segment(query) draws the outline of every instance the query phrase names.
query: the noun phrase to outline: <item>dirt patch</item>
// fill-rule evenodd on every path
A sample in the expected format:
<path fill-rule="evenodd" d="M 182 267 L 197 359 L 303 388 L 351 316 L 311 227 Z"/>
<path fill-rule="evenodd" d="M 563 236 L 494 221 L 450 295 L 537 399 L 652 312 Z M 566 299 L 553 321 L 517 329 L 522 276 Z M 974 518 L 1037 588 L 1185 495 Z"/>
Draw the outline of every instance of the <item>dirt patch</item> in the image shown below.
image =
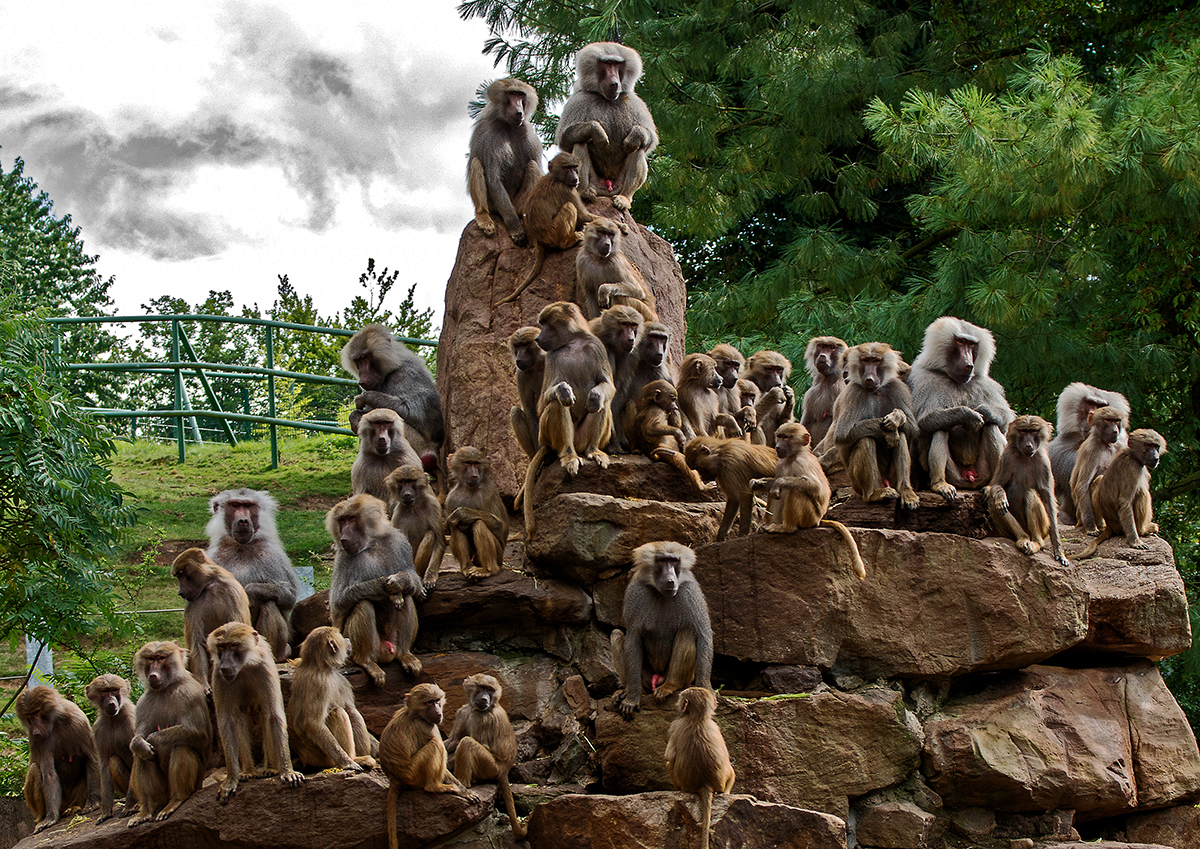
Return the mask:
<path fill-rule="evenodd" d="M 306 496 L 297 500 L 294 504 L 295 509 L 329 512 L 328 511 L 343 499 L 337 496 Z"/>
<path fill-rule="evenodd" d="M 195 547 L 206 549 L 209 541 L 205 540 L 168 540 L 163 542 L 157 547 L 154 558 L 154 564 L 170 566 L 174 561 L 184 550 Z"/>

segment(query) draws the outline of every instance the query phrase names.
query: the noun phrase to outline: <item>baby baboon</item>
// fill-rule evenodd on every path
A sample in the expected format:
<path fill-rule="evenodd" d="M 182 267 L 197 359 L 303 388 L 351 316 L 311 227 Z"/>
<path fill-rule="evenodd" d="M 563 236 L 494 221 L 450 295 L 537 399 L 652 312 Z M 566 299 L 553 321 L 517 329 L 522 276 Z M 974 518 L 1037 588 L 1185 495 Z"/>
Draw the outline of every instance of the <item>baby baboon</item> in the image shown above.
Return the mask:
<path fill-rule="evenodd" d="M 479 673 L 470 676 L 463 683 L 466 702 L 457 712 L 451 733 L 445 744 L 454 775 L 466 787 L 470 787 L 479 780 L 495 779 L 504 801 L 514 836 L 520 841 L 526 838 L 526 829 L 518 820 L 507 774 L 517 760 L 517 745 L 516 736 L 506 712 L 499 702 L 503 691 L 498 680 L 491 675 Z"/>
<path fill-rule="evenodd" d="M 1145 549 L 1149 547 L 1140 536 L 1158 533 L 1158 525 L 1153 522 L 1152 500 L 1150 490 L 1150 471 L 1156 468 L 1167 447 L 1164 438 L 1153 429 L 1138 429 L 1129 434 L 1127 447 L 1118 452 L 1104 473 L 1093 482 L 1092 494 L 1094 511 L 1098 521 L 1102 520 L 1106 524 L 1100 534 L 1078 555 L 1079 559 L 1093 555 L 1101 543 L 1117 534 L 1124 534 L 1130 548 Z"/>
<path fill-rule="evenodd" d="M 447 496 L 445 510 L 450 549 L 465 576 L 474 579 L 490 577 L 500 571 L 508 535 L 508 514 L 495 483 L 491 478 L 489 461 L 479 449 L 467 446 L 458 449 L 450 456 L 449 467 L 453 485 Z"/>
<path fill-rule="evenodd" d="M 1106 406 L 1095 410 L 1089 415 L 1088 432 L 1077 453 L 1070 477 L 1071 504 L 1063 503 L 1064 514 L 1071 507 L 1075 508 L 1075 517 L 1088 534 L 1094 536 L 1099 534 L 1091 493 L 1094 480 L 1106 470 L 1117 453 L 1127 445 L 1127 419 L 1118 408 Z"/>
<path fill-rule="evenodd" d="M 866 577 L 865 567 L 854 538 L 842 523 L 824 518 L 831 500 L 831 489 L 820 463 L 811 450 L 811 438 L 804 426 L 791 421 L 776 429 L 776 453 L 779 458 L 774 470 L 774 478 L 756 480 L 751 484 L 754 489 L 769 489 L 775 522 L 764 529 L 768 532 L 791 533 L 800 528 L 829 527 L 840 533 L 850 549 L 853 570 L 861 580 Z"/>
<path fill-rule="evenodd" d="M 602 311 L 614 305 L 623 305 L 637 310 L 646 322 L 657 321 L 655 298 L 624 252 L 622 240 L 623 224 L 604 218 L 597 218 L 585 226 L 583 233 L 583 246 L 576 256 L 576 302 L 589 320 L 599 317 Z"/>
<path fill-rule="evenodd" d="M 530 120 L 538 105 L 538 96 L 533 88 L 521 80 L 508 78 L 491 82 L 486 91 L 487 104 L 477 116 L 469 146 L 468 189 L 475 208 L 475 221 L 485 235 L 491 237 L 495 232 L 494 212 L 501 217 L 514 243 L 524 245 L 526 241 L 525 232 L 516 210 L 541 175 L 542 143 Z"/>
<path fill-rule="evenodd" d="M 626 630 L 615 629 L 611 635 L 612 658 L 622 687 L 614 696 L 614 706 L 627 719 L 639 708 L 642 692 L 648 692 L 660 702 L 682 688 L 694 685 L 710 688 L 713 652 L 712 631 L 707 605 L 701 588 L 692 574 L 696 554 L 689 548 L 676 542 L 663 541 L 644 544 L 632 552 L 633 569 L 624 595 L 622 618 Z"/>
<path fill-rule="evenodd" d="M 545 352 L 535 343 L 541 328 L 526 326 L 515 331 L 509 339 L 509 346 L 516 370 L 516 382 L 521 405 L 512 407 L 510 417 L 515 437 L 528 458 L 532 458 L 538 449 L 538 400 L 542 390 L 545 367 Z"/>
<path fill-rule="evenodd" d="M 713 794 L 730 792 L 736 778 L 722 734 L 713 717 L 716 706 L 716 696 L 711 690 L 700 687 L 691 687 L 679 693 L 678 716 L 670 723 L 665 753 L 668 774 L 674 787 L 679 791 L 699 794 L 701 805 L 700 825 L 701 829 L 700 849 L 708 849 Z"/>
<path fill-rule="evenodd" d="M 359 451 L 351 469 L 352 494 L 367 494 L 382 499 L 388 498 L 385 481 L 391 472 L 403 465 L 422 465 L 421 459 L 404 436 L 404 423 L 394 411 L 381 407 L 367 413 L 359 420 L 358 433 L 360 441 Z"/>
<path fill-rule="evenodd" d="M 129 816 L 137 807 L 136 795 L 129 786 L 133 759 L 130 743 L 135 733 L 135 705 L 130 699 L 130 686 L 128 681 L 114 674 L 103 674 L 94 678 L 87 686 L 85 692 L 87 698 L 97 711 L 97 717 L 92 729 L 99 757 L 101 786 L 100 793 L 101 812 L 97 823 L 113 817 L 114 801 L 114 790 L 123 794 L 125 799 L 119 816 Z"/>
<path fill-rule="evenodd" d="M 626 406 L 626 430 L 631 440 L 633 448 L 657 461 L 666 462 L 674 466 L 699 490 L 704 490 L 704 484 L 697 472 L 689 467 L 685 461 L 682 452 L 686 439 L 681 427 L 681 419 L 676 400 L 677 396 L 675 388 L 666 380 L 657 380 L 643 387 L 640 397 Z"/>
<path fill-rule="evenodd" d="M 15 703 L 17 717 L 28 734 L 30 757 L 23 788 L 24 800 L 34 819 L 34 833 L 41 832 L 53 825 L 68 811 L 74 809 L 94 809 L 101 804 L 102 766 L 91 728 L 83 710 L 48 686 L 36 686 L 20 692 Z"/>
<path fill-rule="evenodd" d="M 704 481 L 715 480 L 727 500 L 722 522 L 716 541 L 724 540 L 740 512 L 739 535 L 744 536 L 750 533 L 753 514 L 754 496 L 751 484 L 754 479 L 773 475 L 777 457 L 775 451 L 765 445 L 753 445 L 737 439 L 722 439 L 714 437 L 695 437 L 684 446 L 684 453 L 687 464 L 698 472 Z"/>
<path fill-rule="evenodd" d="M 794 389 L 788 383 L 792 364 L 779 352 L 763 350 L 755 353 L 748 360 L 746 377 L 757 386 L 762 394 L 756 411 L 759 424 L 762 428 L 767 445 L 773 445 L 775 428 L 794 419 Z"/>
<path fill-rule="evenodd" d="M 741 407 L 738 387 L 740 371 L 745 366 L 745 358 L 730 344 L 719 344 L 707 353 L 716 362 L 716 370 L 722 381 L 721 387 L 717 390 L 720 400 L 720 411 L 734 415 L 738 413 Z"/>
<path fill-rule="evenodd" d="M 1060 541 L 1052 473 L 1047 451 L 1051 430 L 1050 424 L 1038 416 L 1025 415 L 1016 417 L 1007 427 L 1007 441 L 991 483 L 985 490 L 990 515 L 997 530 L 1017 542 L 1018 550 L 1030 555 L 1042 550 L 1049 538 L 1054 559 L 1068 566 Z"/>
<path fill-rule="evenodd" d="M 874 342 L 857 345 L 846 352 L 848 381 L 835 402 L 832 427 L 827 438 L 836 446 L 845 465 L 854 490 L 864 501 L 873 502 L 897 498 L 905 509 L 917 509 L 919 500 L 912 486 L 910 445 L 918 435 L 909 389 L 898 376 L 900 355 L 885 343 Z"/>
<path fill-rule="evenodd" d="M 184 613 L 184 641 L 188 649 L 187 665 L 189 671 L 201 681 L 207 683 L 210 676 L 210 665 L 206 645 L 207 635 L 215 628 L 228 622 L 252 623 L 248 595 L 240 582 L 228 571 L 217 564 L 200 548 L 190 548 L 181 553 L 172 564 L 172 574 L 179 582 L 179 594 L 186 602 Z"/>
<path fill-rule="evenodd" d="M 848 345 L 838 337 L 823 336 L 810 339 L 805 352 L 805 366 L 813 381 L 803 398 L 801 422 L 809 432 L 813 449 L 819 453 L 821 444 L 832 425 L 834 404 L 845 383 L 843 376 L 843 361 Z"/>
<path fill-rule="evenodd" d="M 723 385 L 723 380 L 717 372 L 715 359 L 705 354 L 693 353 L 684 358 L 680 368 L 680 375 L 676 385 L 684 432 L 689 439 L 696 436 L 716 436 L 739 437 L 743 434 L 732 415 L 721 412 L 721 399 L 718 393 Z"/>
<path fill-rule="evenodd" d="M 405 465 L 392 472 L 385 481 L 389 502 L 392 506 L 391 524 L 404 534 L 414 554 L 414 569 L 422 576 L 426 594 L 435 587 L 446 546 L 442 506 L 430 485 L 427 473 L 419 466 Z"/>
<path fill-rule="evenodd" d="M 762 429 L 758 424 L 757 407 L 762 394 L 754 383 L 746 379 L 738 379 L 736 386 L 736 401 L 738 408 L 732 413 L 743 433 L 743 439 L 750 443 L 758 445 L 765 445 L 765 435 Z M 782 390 L 771 390 L 782 396 Z"/>
<path fill-rule="evenodd" d="M 364 719 L 356 707 L 353 689 L 340 670 L 348 655 L 349 642 L 337 629 L 324 625 L 310 632 L 301 646 L 299 663 L 295 666 L 286 711 L 291 743 L 299 761 L 308 767 L 317 769 L 338 768 L 355 772 L 374 767 L 379 744 L 368 730 Z"/>

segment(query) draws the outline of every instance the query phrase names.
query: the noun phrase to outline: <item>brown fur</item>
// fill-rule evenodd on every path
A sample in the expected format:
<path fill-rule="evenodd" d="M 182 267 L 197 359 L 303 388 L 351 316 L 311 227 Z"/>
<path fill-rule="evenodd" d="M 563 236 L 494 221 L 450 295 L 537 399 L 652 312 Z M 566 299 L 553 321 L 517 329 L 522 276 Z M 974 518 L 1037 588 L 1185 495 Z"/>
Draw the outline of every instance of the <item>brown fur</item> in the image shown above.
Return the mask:
<path fill-rule="evenodd" d="M 788 383 L 791 372 L 791 363 L 780 352 L 761 350 L 752 355 L 747 362 L 747 378 L 759 388 L 762 394 L 756 412 L 759 425 L 763 430 L 766 445 L 773 445 L 775 429 L 782 424 L 793 420 L 795 399 L 794 391 Z"/>
<path fill-rule="evenodd" d="M 468 188 L 475 210 L 475 221 L 486 236 L 491 237 L 495 232 L 494 213 L 500 216 L 514 243 L 524 245 L 527 237 L 517 211 L 541 174 L 542 143 L 530 119 L 538 108 L 538 97 L 534 88 L 520 80 L 509 78 L 493 81 L 486 90 L 487 105 L 478 113 L 469 145 Z"/>
<path fill-rule="evenodd" d="M 739 379 L 736 383 L 735 402 L 738 406 L 733 415 L 742 431 L 743 440 L 752 444 L 765 445 L 765 435 L 758 423 L 757 405 L 761 398 L 762 393 L 754 383 L 746 379 Z M 772 391 L 782 394 L 781 389 Z"/>
<path fill-rule="evenodd" d="M 717 436 L 740 437 L 742 433 L 732 415 L 721 412 L 721 398 L 718 393 L 724 383 L 717 371 L 715 360 L 706 354 L 694 353 L 684 358 L 676 385 L 684 432 L 689 439 L 696 436 Z"/>
<path fill-rule="evenodd" d="M 420 466 L 405 465 L 392 472 L 385 481 L 389 502 L 392 506 L 391 524 L 405 535 L 413 552 L 414 568 L 422 577 L 426 594 L 435 587 L 446 548 L 442 505 L 430 486 L 428 476 Z"/>
<path fill-rule="evenodd" d="M 823 453 L 822 443 L 831 427 L 834 404 L 845 383 L 843 376 L 843 364 L 848 344 L 839 338 L 830 336 L 821 336 L 810 339 L 805 352 L 805 366 L 812 379 L 812 384 L 803 397 L 801 422 L 809 432 L 814 452 L 819 454 Z"/>
<path fill-rule="evenodd" d="M 583 232 L 583 246 L 576 256 L 576 301 L 587 319 L 597 318 L 605 309 L 615 305 L 622 305 L 638 310 L 645 321 L 657 321 L 656 302 L 649 288 L 624 253 L 623 240 L 623 224 L 604 218 L 599 218 L 586 225 Z"/>
<path fill-rule="evenodd" d="M 1074 519 L 1078 505 L 1074 504 L 1069 482 L 1079 448 L 1089 433 L 1089 418 L 1092 412 L 1104 406 L 1109 406 L 1122 413 L 1128 422 L 1131 408 L 1127 399 L 1119 393 L 1094 387 L 1081 382 L 1072 382 L 1061 392 L 1056 404 L 1056 434 L 1048 449 L 1054 475 L 1056 489 L 1063 497 L 1064 516 L 1061 521 L 1070 521 Z M 1127 434 L 1121 434 L 1120 447 L 1125 447 Z"/>
<path fill-rule="evenodd" d="M 90 724 L 80 708 L 48 686 L 36 686 L 20 693 L 15 702 L 16 714 L 29 737 L 30 763 L 25 775 L 23 791 L 25 802 L 33 817 L 35 834 L 49 828 L 70 811 L 97 808 L 101 802 L 102 766 Z"/>
<path fill-rule="evenodd" d="M 252 623 L 248 597 L 242 585 L 228 571 L 212 561 L 204 551 L 198 548 L 190 548 L 181 553 L 172 564 L 172 574 L 179 582 L 179 594 L 186 602 L 184 612 L 184 642 L 188 649 L 188 669 L 199 680 L 208 681 L 210 668 L 206 645 L 207 635 L 218 626 L 233 621 Z"/>
<path fill-rule="evenodd" d="M 510 418 L 515 437 L 528 458 L 532 458 L 538 449 L 538 400 L 542 390 L 545 368 L 545 353 L 535 342 L 541 328 L 526 325 L 514 332 L 508 342 L 516 370 L 516 382 L 521 406 L 511 407 Z"/>
<path fill-rule="evenodd" d="M 1074 508 L 1074 517 L 1089 535 L 1098 535 L 1100 531 L 1097 523 L 1091 495 L 1093 483 L 1098 476 L 1102 475 L 1118 452 L 1127 445 L 1128 418 L 1117 407 L 1105 406 L 1092 411 L 1089 415 L 1087 436 L 1079 447 L 1071 473 L 1069 484 L 1071 495 L 1070 503 L 1063 502 L 1063 512 L 1068 513 L 1069 508 Z"/>
<path fill-rule="evenodd" d="M 767 477 L 773 474 L 776 462 L 775 450 L 764 445 L 753 445 L 737 439 L 724 439 L 713 437 L 697 437 L 690 440 L 684 447 L 685 459 L 689 466 L 697 471 L 703 480 L 715 480 L 727 500 L 722 522 L 716 541 L 724 540 L 740 512 L 739 535 L 745 536 L 750 533 L 753 514 L 754 497 L 751 484 L 753 479 Z"/>
<path fill-rule="evenodd" d="M 716 696 L 712 691 L 701 687 L 691 687 L 680 693 L 677 718 L 672 721 L 668 730 L 668 740 L 665 752 L 668 774 L 674 787 L 679 791 L 699 794 L 701 805 L 700 825 L 701 829 L 700 849 L 709 849 L 712 798 L 715 793 L 727 793 L 731 791 L 736 778 L 722 734 L 713 717 L 716 706 Z"/>
<path fill-rule="evenodd" d="M 600 316 L 589 322 L 589 328 L 604 344 L 613 376 L 614 394 L 612 402 L 613 418 L 613 432 L 606 449 L 610 452 L 629 452 L 629 441 L 624 431 L 621 412 L 634 397 L 631 393 L 637 364 L 635 352 L 643 331 L 644 322 L 641 314 L 632 307 L 617 305 L 605 309 Z"/>
<path fill-rule="evenodd" d="M 993 524 L 1000 533 L 1016 541 L 1019 550 L 1030 555 L 1042 550 L 1049 539 L 1054 558 L 1063 564 L 1067 564 L 1060 541 L 1051 465 L 1047 451 L 1051 433 L 1051 425 L 1039 416 L 1023 415 L 1015 418 L 1007 428 L 1006 443 L 991 483 L 984 490 Z"/>
<path fill-rule="evenodd" d="M 114 790 L 124 795 L 125 799 L 120 816 L 129 816 L 137 807 L 136 795 L 129 786 L 133 759 L 130 743 L 135 733 L 135 706 L 130 697 L 130 686 L 127 680 L 114 674 L 103 674 L 94 678 L 85 689 L 86 697 L 98 712 L 92 729 L 99 757 L 101 788 L 100 795 L 101 813 L 96 822 L 107 820 L 114 815 Z"/>
<path fill-rule="evenodd" d="M 730 344 L 719 344 L 707 353 L 715 361 L 717 374 L 722 378 L 722 386 L 717 390 L 720 398 L 720 411 L 735 416 L 741 408 L 738 386 L 740 373 L 745 364 L 745 357 Z"/>
<path fill-rule="evenodd" d="M 682 452 L 686 438 L 681 428 L 681 418 L 677 403 L 677 394 L 675 389 L 667 380 L 658 380 L 644 386 L 639 398 L 626 406 L 626 431 L 630 438 L 633 448 L 655 460 L 671 464 L 699 490 L 704 490 L 704 484 L 698 473 L 686 464 Z"/>
<path fill-rule="evenodd" d="M 381 499 L 387 499 L 386 477 L 402 465 L 422 465 L 421 459 L 404 436 L 403 422 L 393 410 L 379 408 L 366 413 L 361 419 L 358 429 L 360 442 L 359 451 L 351 469 L 352 494 L 368 494 Z"/>
<path fill-rule="evenodd" d="M 1090 557 L 1097 551 L 1099 544 L 1117 534 L 1124 534 L 1129 548 L 1146 549 L 1150 546 L 1140 538 L 1144 535 L 1157 534 L 1158 526 L 1153 520 L 1153 509 L 1150 488 L 1150 471 L 1156 468 L 1162 455 L 1167 451 L 1166 442 L 1160 434 L 1150 429 L 1138 429 L 1129 434 L 1127 447 L 1118 452 L 1104 473 L 1093 481 L 1092 494 L 1095 515 L 1106 524 L 1100 535 L 1078 554 L 1078 558 Z"/>
<path fill-rule="evenodd" d="M 473 446 L 458 448 L 450 457 L 449 468 L 453 485 L 446 499 L 445 512 L 450 549 L 466 577 L 476 579 L 489 577 L 499 573 L 508 536 L 508 513 L 490 471 L 490 464 L 483 452 Z"/>

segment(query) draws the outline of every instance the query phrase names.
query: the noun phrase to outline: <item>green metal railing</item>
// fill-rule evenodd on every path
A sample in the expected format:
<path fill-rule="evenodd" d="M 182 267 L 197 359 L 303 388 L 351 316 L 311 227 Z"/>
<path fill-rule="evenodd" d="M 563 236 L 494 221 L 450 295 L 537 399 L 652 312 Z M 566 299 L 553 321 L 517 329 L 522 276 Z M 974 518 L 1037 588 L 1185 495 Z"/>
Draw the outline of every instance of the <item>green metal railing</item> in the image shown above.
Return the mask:
<path fill-rule="evenodd" d="M 184 421 L 190 419 L 193 432 L 199 435 L 198 418 L 212 418 L 220 421 L 226 437 L 233 445 L 238 441 L 231 422 L 266 424 L 269 429 L 272 468 L 278 468 L 277 427 L 282 426 L 306 430 L 351 435 L 351 430 L 340 426 L 278 418 L 276 403 L 276 378 L 309 383 L 358 388 L 355 380 L 274 369 L 274 341 L 278 329 L 350 337 L 355 331 L 347 329 L 322 327 L 265 319 L 197 314 L 193 315 L 108 316 L 60 318 L 47 319 L 53 325 L 117 323 L 171 323 L 170 360 L 165 362 L 105 363 L 73 363 L 63 365 L 67 370 L 171 375 L 173 379 L 174 405 L 171 410 L 126 410 L 102 408 L 86 408 L 93 414 L 108 418 L 164 418 L 175 420 L 175 435 L 180 463 L 186 460 Z M 185 321 L 250 325 L 264 328 L 265 367 L 247 366 L 199 361 L 181 325 Z M 267 381 L 267 416 L 223 410 L 210 382 L 215 378 Z M 209 404 L 209 409 L 192 409 L 184 384 L 185 374 L 198 377 Z M 401 343 L 436 347 L 437 341 L 397 336 Z"/>

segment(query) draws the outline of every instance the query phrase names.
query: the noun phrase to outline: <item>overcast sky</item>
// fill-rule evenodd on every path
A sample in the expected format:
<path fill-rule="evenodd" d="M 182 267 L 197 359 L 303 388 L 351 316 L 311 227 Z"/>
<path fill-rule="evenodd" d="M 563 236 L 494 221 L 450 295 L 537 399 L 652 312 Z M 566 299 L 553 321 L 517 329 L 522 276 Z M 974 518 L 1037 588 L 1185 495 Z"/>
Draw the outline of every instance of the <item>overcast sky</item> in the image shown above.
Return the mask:
<path fill-rule="evenodd" d="M 386 305 L 394 309 L 407 286 L 417 282 L 417 304 L 436 308 L 438 324 L 461 230 L 473 217 L 463 175 L 471 123 L 466 108 L 481 83 L 506 74 L 480 53 L 488 31 L 482 21 L 460 21 L 451 0 L 371 2 L 59 2 L 52 4 L 0 0 L 5 46 L 0 58 L 0 166 L 9 171 L 18 156 L 25 161 L 25 173 L 51 196 L 56 216 L 70 214 L 103 275 L 117 278 L 111 292 L 120 313 L 141 313 L 140 304 L 163 293 L 201 302 L 211 289 L 233 289 L 235 302 L 268 308 L 275 300 L 278 273 L 286 273 L 300 294 L 311 294 L 322 316 L 346 307 L 369 258 L 403 272 Z"/>

